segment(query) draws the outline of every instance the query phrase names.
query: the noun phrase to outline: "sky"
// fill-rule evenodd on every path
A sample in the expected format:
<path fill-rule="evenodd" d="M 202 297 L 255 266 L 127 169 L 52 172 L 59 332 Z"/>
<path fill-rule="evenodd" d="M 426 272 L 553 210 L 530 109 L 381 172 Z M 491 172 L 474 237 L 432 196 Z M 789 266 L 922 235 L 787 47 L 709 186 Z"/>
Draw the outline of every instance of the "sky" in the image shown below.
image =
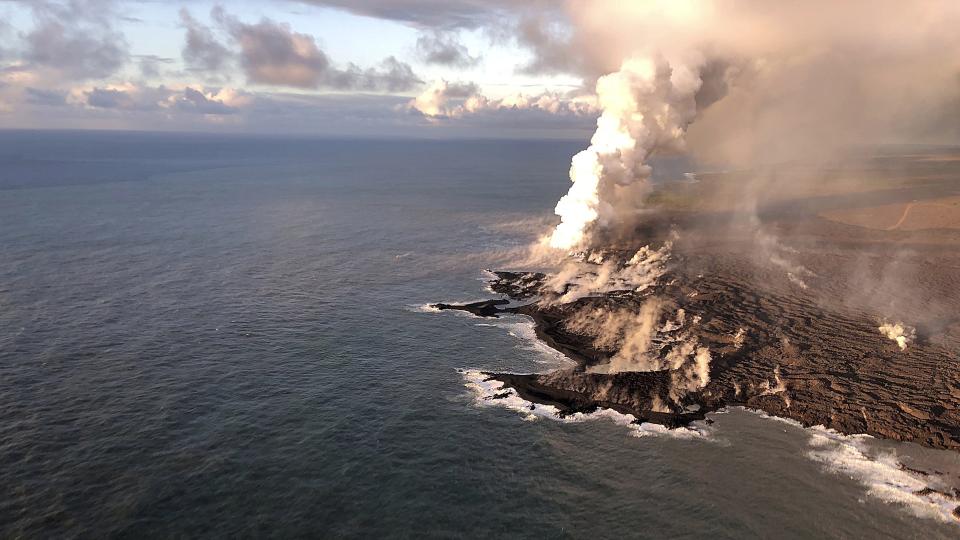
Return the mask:
<path fill-rule="evenodd" d="M 521 24 L 539 23 L 545 31 L 564 33 L 566 23 L 548 3 L 530 2 L 529 12 L 522 2 L 467 0 L 172 0 L 0 0 L 0 128 L 73 129 L 110 129 L 371 136 L 588 137 L 596 117 L 584 76 L 575 72 L 533 67 L 537 56 L 519 36 Z M 475 104 L 469 111 L 452 105 L 472 97 Z"/>
<path fill-rule="evenodd" d="M 765 159 L 789 160 L 829 154 L 835 148 L 864 143 L 958 143 L 960 137 L 960 3 L 955 0 L 806 0 L 802 2 L 753 0 L 0 0 L 0 128 L 151 130 L 354 136 L 593 138 L 607 132 L 635 154 L 686 149 L 716 161 L 742 165 Z"/>

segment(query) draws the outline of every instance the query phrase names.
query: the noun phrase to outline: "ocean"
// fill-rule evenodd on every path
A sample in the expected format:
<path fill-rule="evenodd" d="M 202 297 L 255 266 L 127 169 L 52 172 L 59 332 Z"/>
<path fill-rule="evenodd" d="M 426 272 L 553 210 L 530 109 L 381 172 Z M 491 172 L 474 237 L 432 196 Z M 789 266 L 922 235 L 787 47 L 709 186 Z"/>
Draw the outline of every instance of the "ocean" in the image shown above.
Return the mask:
<path fill-rule="evenodd" d="M 568 538 L 948 538 L 960 535 L 948 512 L 908 496 L 913 487 L 884 456 L 902 447 L 798 426 L 738 408 L 713 416 L 714 423 L 693 433 L 631 428 L 604 415 L 563 422 L 484 401 L 468 370 L 548 370 L 565 361 L 536 342 L 528 321 L 431 312 L 427 303 L 487 298 L 484 269 L 496 269 L 549 225 L 553 206 L 567 188 L 569 159 L 586 141 L 455 141 L 355 140 L 130 133 L 0 131 L 0 486 L 0 537 L 49 538 L 71 537 Z"/>

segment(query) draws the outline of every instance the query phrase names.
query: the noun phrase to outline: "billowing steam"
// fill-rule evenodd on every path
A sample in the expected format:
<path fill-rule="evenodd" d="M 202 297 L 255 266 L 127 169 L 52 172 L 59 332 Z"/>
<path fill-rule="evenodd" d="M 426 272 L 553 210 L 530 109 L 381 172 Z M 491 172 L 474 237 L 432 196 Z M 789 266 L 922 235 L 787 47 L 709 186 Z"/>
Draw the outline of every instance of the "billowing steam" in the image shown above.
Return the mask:
<path fill-rule="evenodd" d="M 879 331 L 887 338 L 896 342 L 901 351 L 906 350 L 908 344 L 914 339 L 915 333 L 914 329 L 899 322 L 893 323 L 885 322 L 879 327 Z"/>
<path fill-rule="evenodd" d="M 565 322 L 567 330 L 593 337 L 593 346 L 600 350 L 613 352 L 609 362 L 590 367 L 588 371 L 594 373 L 612 374 L 624 372 L 669 371 L 671 378 L 670 399 L 678 405 L 686 394 L 703 388 L 709 383 L 711 355 L 708 348 L 700 345 L 692 329 L 700 322 L 697 316 L 689 322 L 683 309 L 678 310 L 674 318 L 664 320 L 664 304 L 658 297 L 650 297 L 643 303 L 638 311 L 627 309 L 610 310 L 599 308 L 586 308 Z"/>
<path fill-rule="evenodd" d="M 567 330 L 592 336 L 594 346 L 599 349 L 616 351 L 608 363 L 590 368 L 593 373 L 615 373 L 629 371 L 654 371 L 664 369 L 663 360 L 651 351 L 652 343 L 660 316 L 660 303 L 655 297 L 645 302 L 637 312 L 628 309 L 608 310 L 599 308 L 584 310 L 565 323 Z"/>
<path fill-rule="evenodd" d="M 561 3 L 571 23 L 568 38 L 532 42 L 540 64 L 576 70 L 587 81 L 597 80 L 596 91 L 602 114 L 589 148 L 574 156 L 570 174 L 573 185 L 555 209 L 563 221 L 550 236 L 550 245 L 565 251 L 589 248 L 600 230 L 632 224 L 642 206 L 638 203 L 648 189 L 650 155 L 687 145 L 696 159 L 744 170 L 771 163 L 829 161 L 853 145 L 896 142 L 941 142 L 957 140 L 960 90 L 957 86 L 960 3 L 948 0 L 913 2 L 874 0 L 775 2 L 759 0 L 639 0 L 635 1 L 580 0 Z M 762 197 L 784 180 L 763 175 L 745 197 Z M 794 272 L 792 280 L 800 287 L 804 276 Z"/>
<path fill-rule="evenodd" d="M 630 225 L 638 213 L 639 204 L 650 188 L 649 181 L 652 170 L 647 160 L 657 151 L 679 151 L 683 149 L 686 129 L 696 115 L 695 97 L 701 85 L 698 66 L 679 65 L 673 66 L 661 58 L 631 58 L 622 63 L 620 70 L 600 78 L 596 87 L 601 112 L 590 146 L 572 157 L 570 178 L 573 183 L 567 194 L 560 199 L 555 210 L 561 219 L 550 239 L 550 246 L 566 250 L 588 247 L 594 230 Z"/>
<path fill-rule="evenodd" d="M 586 257 L 570 259 L 554 274 L 546 280 L 544 290 L 556 296 L 543 297 L 543 303 L 569 303 L 584 297 L 619 291 L 627 291 L 640 292 L 655 284 L 665 271 L 665 265 L 669 258 L 673 241 L 667 241 L 658 249 L 652 249 L 648 246 L 641 247 L 629 260 L 623 261 L 614 254 L 607 259 L 602 251 L 591 252 Z"/>

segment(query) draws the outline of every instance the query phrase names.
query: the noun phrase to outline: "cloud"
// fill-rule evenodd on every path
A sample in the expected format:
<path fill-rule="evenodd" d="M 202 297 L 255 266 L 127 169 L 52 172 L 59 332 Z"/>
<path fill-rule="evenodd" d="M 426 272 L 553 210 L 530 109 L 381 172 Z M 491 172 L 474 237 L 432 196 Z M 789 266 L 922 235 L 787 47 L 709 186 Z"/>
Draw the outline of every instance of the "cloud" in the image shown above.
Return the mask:
<path fill-rule="evenodd" d="M 4 82 L 11 85 L 23 86 L 33 84 L 38 80 L 36 72 L 27 65 L 20 63 L 13 64 L 0 68 L 0 81 Z"/>
<path fill-rule="evenodd" d="M 458 36 L 451 32 L 433 30 L 422 33 L 417 39 L 416 50 L 421 59 L 428 63 L 461 68 L 473 66 L 479 63 L 481 59 L 479 56 L 475 57 L 470 55 L 468 49 L 458 41 Z"/>
<path fill-rule="evenodd" d="M 520 68 L 521 72 L 528 74 L 548 74 L 576 72 L 579 55 L 571 50 L 569 28 L 566 19 L 553 13 L 531 13 L 521 17 L 514 29 L 514 36 L 519 46 L 529 49 L 532 53 L 532 59 Z"/>
<path fill-rule="evenodd" d="M 169 58 L 165 58 L 154 55 L 139 55 L 139 68 L 142 76 L 149 79 L 153 78 L 157 78 L 162 76 L 161 68 L 165 65 L 169 65 L 173 63 L 173 60 Z"/>
<path fill-rule="evenodd" d="M 590 118 L 548 114 L 533 110 L 510 110 L 488 111 L 463 117 L 455 122 L 427 122 L 422 115 L 405 113 L 406 97 L 386 94 L 352 94 L 348 93 L 314 94 L 262 91 L 256 92 L 188 85 L 174 87 L 127 83 L 114 85 L 102 84 L 77 87 L 66 93 L 66 106 L 51 106 L 35 94 L 32 100 L 12 84 L 5 87 L 0 73 L 0 108 L 7 110 L 2 121 L 7 128 L 106 129 L 122 129 L 168 131 L 213 131 L 227 133 L 259 133 L 362 137 L 487 138 L 582 138 L 589 133 Z M 202 94 L 202 100 L 187 87 Z"/>
<path fill-rule="evenodd" d="M 193 17 L 186 8 L 181 8 L 179 13 L 181 26 L 186 29 L 185 43 L 181 51 L 182 57 L 189 68 L 203 71 L 216 72 L 223 68 L 231 58 L 232 54 L 228 48 L 217 40 L 210 28 L 202 24 Z"/>
<path fill-rule="evenodd" d="M 469 120 L 431 124 L 419 113 L 409 114 L 405 106 L 410 97 L 351 95 L 347 92 L 404 93 L 424 84 L 409 64 L 392 55 L 375 64 L 337 63 L 312 35 L 275 19 L 241 20 L 219 8 L 212 11 L 210 19 L 194 17 L 189 10 L 179 12 L 184 71 L 173 68 L 173 60 L 152 54 L 130 55 L 120 31 L 123 4 L 110 0 L 15 0 L 15 11 L 33 17 L 33 24 L 12 33 L 17 42 L 0 41 L 7 53 L 15 53 L 14 59 L 0 66 L 0 101 L 5 111 L 4 124 L 13 127 L 67 127 L 121 129 L 216 129 L 276 133 L 285 132 L 368 135 L 477 136 L 525 137 L 581 135 L 588 121 L 560 119 L 526 104 L 528 98 L 476 101 L 487 109 L 471 111 Z M 475 60 L 450 31 L 422 28 L 423 52 L 437 61 L 456 64 Z M 443 17 L 470 12 L 488 20 L 503 14 L 501 2 L 456 5 L 438 2 Z M 460 88 L 453 84 L 443 93 L 450 107 L 462 107 L 469 98 L 481 99 L 480 88 L 469 83 Z M 228 81 L 234 69 L 255 86 L 245 92 L 211 86 L 210 80 Z M 269 87 L 343 91 L 333 95 L 288 94 Z M 510 107 L 494 111 L 494 103 Z M 193 11 L 197 4 L 185 3 Z M 39 43 L 30 44 L 28 35 Z"/>
<path fill-rule="evenodd" d="M 242 64 L 248 78 L 252 82 L 276 85 L 309 88 L 319 87 L 324 74 L 329 68 L 330 63 L 326 55 L 317 46 L 313 37 L 306 34 L 293 32 L 289 26 L 264 19 L 256 24 L 244 24 L 232 18 L 229 24 L 230 32 L 239 44 L 241 49 Z"/>
<path fill-rule="evenodd" d="M 351 63 L 345 70 L 331 69 L 325 74 L 322 85 L 333 89 L 346 90 L 401 92 L 414 88 L 423 82 L 413 71 L 409 65 L 391 56 L 382 61 L 378 67 L 364 69 Z"/>
<path fill-rule="evenodd" d="M 525 2 L 518 0 L 299 0 L 304 3 L 340 9 L 359 15 L 397 21 L 423 28 L 479 28 L 487 25 L 520 6 L 545 3 L 534 0 Z"/>
<path fill-rule="evenodd" d="M 595 96 L 574 94 L 566 95 L 555 92 L 546 92 L 536 95 L 527 95 L 519 93 L 496 99 L 485 97 L 475 83 L 465 82 L 448 82 L 444 80 L 437 80 L 415 98 L 406 103 L 408 108 L 431 118 L 458 118 L 493 111 L 536 111 L 551 115 L 586 116 L 594 115 L 598 111 Z"/>
<path fill-rule="evenodd" d="M 359 95 L 337 94 L 306 96 L 301 94 L 258 94 L 253 104 L 243 111 L 248 125 L 255 125 L 260 129 L 365 136 L 436 137 L 440 138 L 459 137 L 473 138 L 482 137 L 538 138 L 551 137 L 562 138 L 583 137 L 591 121 L 577 117 L 549 115 L 534 111 L 492 111 L 467 117 L 455 122 L 428 123 L 420 114 L 397 114 L 405 108 L 407 99 L 399 96 L 366 94 Z"/>
<path fill-rule="evenodd" d="M 105 109 L 140 110 L 154 110 L 159 109 L 159 103 L 163 98 L 158 96 L 166 97 L 164 89 L 143 89 L 131 87 L 123 89 L 119 88 L 102 88 L 96 87 L 84 92 L 84 104 L 90 107 Z"/>
<path fill-rule="evenodd" d="M 67 2 L 48 0 L 36 0 L 29 3 L 34 19 L 34 27 L 22 36 L 24 43 L 23 59 L 33 65 L 55 69 L 64 77 L 70 79 L 91 79 L 111 76 L 128 61 L 127 44 L 122 34 L 112 28 L 114 2 L 108 0 L 74 0 Z"/>
<path fill-rule="evenodd" d="M 24 90 L 26 101 L 31 104 L 54 107 L 66 105 L 66 93 L 54 90 L 39 89 L 27 86 Z"/>
<path fill-rule="evenodd" d="M 7 44 L 11 42 L 10 36 L 12 32 L 12 28 L 8 22 L 0 18 L 0 60 L 3 60 L 10 52 L 7 48 Z"/>
<path fill-rule="evenodd" d="M 444 80 L 435 81 L 419 95 L 407 104 L 408 108 L 415 110 L 428 117 L 455 116 L 455 107 L 448 106 L 451 100 L 459 98 L 463 100 L 479 93 L 479 87 L 473 82 L 455 82 L 451 83 Z"/>
<path fill-rule="evenodd" d="M 178 90 L 169 88 L 163 85 L 155 87 L 125 83 L 127 84 L 108 87 L 95 87 L 88 89 L 74 89 L 69 100 L 75 105 L 97 109 L 109 109 L 121 111 L 161 111 L 208 115 L 230 115 L 238 113 L 241 106 L 249 104 L 249 97 L 236 91 L 224 89 L 216 90 L 198 89 L 188 86 Z"/>
<path fill-rule="evenodd" d="M 220 97 L 215 94 L 211 95 L 207 95 L 200 91 L 187 86 L 180 95 L 175 94 L 172 98 L 168 98 L 168 103 L 171 103 L 174 108 L 180 111 L 198 114 L 216 115 L 237 114 L 238 108 L 229 105 Z"/>
<path fill-rule="evenodd" d="M 215 15 L 239 45 L 241 64 L 250 82 L 262 84 L 303 88 L 325 88 L 341 90 L 387 91 L 391 92 L 406 91 L 422 83 L 409 65 L 398 60 L 392 56 L 384 59 L 377 68 L 362 68 L 351 63 L 342 69 L 333 66 L 327 55 L 317 45 L 313 36 L 293 31 L 288 24 L 278 23 L 266 18 L 255 24 L 247 24 L 219 10 Z"/>
<path fill-rule="evenodd" d="M 579 72 L 580 56 L 569 40 L 570 27 L 569 8 L 583 0 L 299 0 L 304 3 L 345 10 L 353 14 L 400 22 L 423 30 L 417 42 L 417 52 L 427 62 L 456 67 L 468 67 L 480 60 L 471 56 L 452 36 L 452 32 L 463 29 L 481 30 L 494 42 L 515 43 L 532 52 L 532 59 L 519 70 L 528 74 L 562 73 Z M 592 73 L 592 79 L 603 73 Z"/>

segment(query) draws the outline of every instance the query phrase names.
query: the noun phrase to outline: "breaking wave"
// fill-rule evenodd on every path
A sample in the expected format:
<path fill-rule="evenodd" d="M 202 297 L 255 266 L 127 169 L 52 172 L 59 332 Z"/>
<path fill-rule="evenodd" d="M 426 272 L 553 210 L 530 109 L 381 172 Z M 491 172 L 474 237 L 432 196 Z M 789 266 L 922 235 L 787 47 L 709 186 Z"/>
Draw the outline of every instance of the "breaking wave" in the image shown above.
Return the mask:
<path fill-rule="evenodd" d="M 827 472 L 846 476 L 866 487 L 868 495 L 888 503 L 899 505 L 918 517 L 935 519 L 946 522 L 958 523 L 958 518 L 954 512 L 960 505 L 960 500 L 941 474 L 913 472 L 906 467 L 893 450 L 872 447 L 871 443 L 876 438 L 865 434 L 846 435 L 822 426 L 805 428 L 797 421 L 770 415 L 762 411 L 750 409 L 742 409 L 764 418 L 780 422 L 802 430 L 809 436 L 807 457 L 821 464 Z"/>
<path fill-rule="evenodd" d="M 480 370 L 458 370 L 466 381 L 465 386 L 475 393 L 475 403 L 479 406 L 496 406 L 519 412 L 525 421 L 534 421 L 543 418 L 564 423 L 578 423 L 586 421 L 605 419 L 621 426 L 627 427 L 634 437 L 663 436 L 678 439 L 686 439 L 711 440 L 712 430 L 698 423 L 691 424 L 691 426 L 672 429 L 656 424 L 646 423 L 637 424 L 634 415 L 620 413 L 611 409 L 601 408 L 591 413 L 575 413 L 561 416 L 559 408 L 549 405 L 537 404 L 523 399 L 511 388 L 504 388 L 503 382 L 491 379 Z"/>
<path fill-rule="evenodd" d="M 924 476 L 908 471 L 892 451 L 877 452 L 869 447 L 868 442 L 874 438 L 868 435 L 844 435 L 821 426 L 809 428 L 811 450 L 806 455 L 824 465 L 829 471 L 848 476 L 866 486 L 868 494 L 887 502 L 901 505 L 917 516 L 957 522 L 954 512 L 960 502 L 945 486 L 941 476 L 931 473 Z"/>

